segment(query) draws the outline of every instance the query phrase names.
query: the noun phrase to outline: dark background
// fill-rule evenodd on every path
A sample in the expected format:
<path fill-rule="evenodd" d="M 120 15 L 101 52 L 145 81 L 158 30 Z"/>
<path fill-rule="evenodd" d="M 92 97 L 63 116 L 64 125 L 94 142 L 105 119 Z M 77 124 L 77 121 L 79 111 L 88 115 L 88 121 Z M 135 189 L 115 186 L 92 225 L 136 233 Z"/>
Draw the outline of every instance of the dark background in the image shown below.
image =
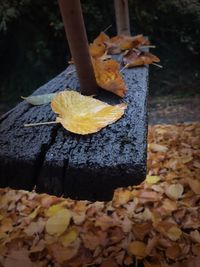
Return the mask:
<path fill-rule="evenodd" d="M 70 57 L 70 53 L 68 48 L 62 23 L 58 7 L 57 1 L 53 0 L 0 0 L 0 107 L 1 113 L 6 111 L 19 101 L 21 95 L 27 96 L 38 87 L 45 83 L 67 67 L 67 61 Z M 132 34 L 142 33 L 149 36 L 151 42 L 158 47 L 152 51 L 161 58 L 162 70 L 152 65 L 150 68 L 150 97 L 163 96 L 167 95 L 179 97 L 195 96 L 199 93 L 200 83 L 200 64 L 199 60 L 200 44 L 200 0 L 129 0 L 129 6 Z M 89 41 L 91 41 L 102 31 L 109 25 L 113 24 L 107 33 L 111 36 L 116 34 L 113 0 L 81 0 L 87 32 Z"/>

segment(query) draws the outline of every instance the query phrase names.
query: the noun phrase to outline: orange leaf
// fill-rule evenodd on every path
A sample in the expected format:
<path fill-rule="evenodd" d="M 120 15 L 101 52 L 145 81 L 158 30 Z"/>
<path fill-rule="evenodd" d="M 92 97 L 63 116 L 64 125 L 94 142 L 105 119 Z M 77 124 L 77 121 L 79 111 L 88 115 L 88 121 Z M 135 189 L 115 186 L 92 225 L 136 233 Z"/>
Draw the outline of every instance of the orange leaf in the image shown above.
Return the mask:
<path fill-rule="evenodd" d="M 104 42 L 109 40 L 109 37 L 103 32 L 101 32 L 97 38 L 92 42 L 94 43 L 91 43 L 89 47 L 90 53 L 92 57 L 100 57 L 105 53 L 106 49 L 106 44 L 105 46 Z"/>
<path fill-rule="evenodd" d="M 97 83 L 100 87 L 117 95 L 123 98 L 127 90 L 127 88 L 120 72 L 119 71 L 119 63 L 116 61 L 112 59 L 104 61 L 99 59 L 93 59 L 93 65 L 96 79 Z"/>
<path fill-rule="evenodd" d="M 145 251 L 146 247 L 145 243 L 138 241 L 134 241 L 130 243 L 128 247 L 128 251 L 130 255 L 133 255 L 140 259 L 144 258 L 146 256 L 146 252 Z"/>

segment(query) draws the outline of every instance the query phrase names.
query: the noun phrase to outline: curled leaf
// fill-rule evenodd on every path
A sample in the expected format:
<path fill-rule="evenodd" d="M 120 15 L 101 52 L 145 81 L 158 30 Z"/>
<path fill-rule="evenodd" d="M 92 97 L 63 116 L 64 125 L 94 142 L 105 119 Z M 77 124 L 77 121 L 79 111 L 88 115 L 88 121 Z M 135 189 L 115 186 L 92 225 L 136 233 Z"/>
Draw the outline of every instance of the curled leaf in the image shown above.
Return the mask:
<path fill-rule="evenodd" d="M 74 133 L 85 135 L 83 134 L 89 134 L 97 132 L 106 126 L 116 121 L 121 118 L 127 105 L 123 103 L 113 106 L 93 98 L 88 96 L 84 96 L 76 92 L 70 91 L 64 91 L 55 96 L 51 104 L 52 110 L 56 113 L 60 115 L 57 118 L 57 122 L 60 122 L 64 128 Z"/>
<path fill-rule="evenodd" d="M 93 65 L 96 79 L 97 83 L 100 87 L 117 95 L 123 98 L 127 90 L 127 88 L 120 72 L 119 71 L 119 63 L 116 61 L 112 59 L 104 61 L 100 59 L 93 59 Z"/>
<path fill-rule="evenodd" d="M 25 100 L 29 103 L 33 105 L 41 105 L 50 103 L 54 97 L 55 97 L 56 93 L 50 93 L 52 94 L 37 95 L 35 96 L 23 97 L 21 98 Z"/>
<path fill-rule="evenodd" d="M 108 36 L 103 32 L 101 32 L 97 38 L 93 41 L 94 42 L 90 44 L 89 49 L 90 53 L 92 57 L 99 57 L 103 56 L 106 51 L 106 47 L 105 42 L 109 40 L 109 36 Z"/>
<path fill-rule="evenodd" d="M 142 51 L 136 49 L 132 49 L 126 53 L 123 58 L 123 63 L 129 68 L 138 66 L 142 66 L 147 64 L 151 64 L 155 62 L 160 62 L 160 59 L 156 56 L 151 53 Z"/>
<path fill-rule="evenodd" d="M 109 40 L 105 42 L 107 46 L 108 52 L 108 53 L 113 54 L 117 54 L 121 52 L 121 51 L 128 50 L 133 48 L 137 48 L 143 45 L 148 45 L 150 44 L 148 39 L 146 39 L 142 34 L 134 36 L 118 35 L 113 37 Z"/>

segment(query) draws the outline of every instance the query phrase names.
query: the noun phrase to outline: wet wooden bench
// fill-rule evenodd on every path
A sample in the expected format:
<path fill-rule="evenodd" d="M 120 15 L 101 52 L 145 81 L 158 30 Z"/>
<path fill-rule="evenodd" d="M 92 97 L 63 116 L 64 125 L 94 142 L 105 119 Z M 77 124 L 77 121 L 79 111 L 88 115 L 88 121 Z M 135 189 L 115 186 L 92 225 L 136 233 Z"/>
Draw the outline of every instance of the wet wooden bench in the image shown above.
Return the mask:
<path fill-rule="evenodd" d="M 60 125 L 54 125 L 38 126 L 25 128 L 23 125 L 26 123 L 49 121 L 55 120 L 55 114 L 53 113 L 49 104 L 41 106 L 33 106 L 24 101 L 1 117 L 0 122 L 0 187 L 9 187 L 13 188 L 31 190 L 36 186 L 36 191 L 40 192 L 44 192 L 58 196 L 62 195 L 75 199 L 106 200 L 111 199 L 115 188 L 125 186 L 137 184 L 145 179 L 146 169 L 147 133 L 147 102 L 148 80 L 148 67 L 141 67 L 133 69 L 125 69 L 123 72 L 124 79 L 128 87 L 128 91 L 123 101 L 128 104 L 125 114 L 120 120 L 113 124 L 108 126 L 95 134 L 84 136 L 77 135 L 69 132 Z M 66 74 L 73 69 L 71 65 L 69 68 L 53 79 L 35 91 L 33 95 L 57 92 L 69 87 L 79 91 L 79 84 L 75 73 L 68 75 Z M 102 92 L 98 98 L 108 103 L 115 104 L 120 103 L 122 100 L 107 92 Z"/>

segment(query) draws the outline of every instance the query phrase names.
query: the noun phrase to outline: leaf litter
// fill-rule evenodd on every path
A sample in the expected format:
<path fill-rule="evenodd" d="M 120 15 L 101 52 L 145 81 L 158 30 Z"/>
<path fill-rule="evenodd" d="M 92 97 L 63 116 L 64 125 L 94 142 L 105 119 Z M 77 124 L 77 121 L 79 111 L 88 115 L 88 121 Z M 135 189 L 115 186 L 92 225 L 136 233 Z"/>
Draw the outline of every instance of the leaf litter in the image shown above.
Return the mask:
<path fill-rule="evenodd" d="M 200 124 L 194 122 L 193 124 L 167 125 L 157 125 L 149 127 L 148 145 L 148 174 L 146 180 L 139 185 L 115 190 L 112 201 L 102 202 L 77 201 L 69 199 L 59 198 L 45 194 L 38 194 L 21 190 L 0 189 L 0 266 L 53 266 L 57 267 L 62 266 L 76 267 L 81 266 L 135 266 L 139 263 L 143 263 L 145 267 L 189 267 L 200 266 L 200 193 L 198 187 L 200 179 L 200 168 L 196 163 L 200 161 Z M 162 146 L 168 149 L 155 149 L 155 144 Z M 191 160 L 182 160 L 190 155 Z"/>

